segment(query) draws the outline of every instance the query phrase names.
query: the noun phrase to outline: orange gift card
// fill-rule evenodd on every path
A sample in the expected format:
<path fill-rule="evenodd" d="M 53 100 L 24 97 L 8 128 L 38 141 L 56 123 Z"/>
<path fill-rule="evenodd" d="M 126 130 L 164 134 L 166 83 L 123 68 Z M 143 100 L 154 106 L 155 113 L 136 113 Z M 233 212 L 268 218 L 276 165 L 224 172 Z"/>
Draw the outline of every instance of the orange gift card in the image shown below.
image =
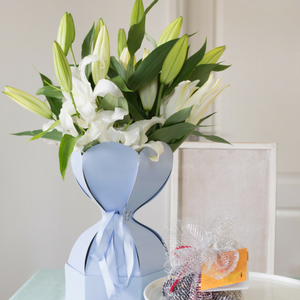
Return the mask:
<path fill-rule="evenodd" d="M 207 275 L 202 273 L 201 278 L 201 291 L 203 291 L 211 289 L 239 283 L 247 280 L 247 269 L 248 253 L 247 248 L 243 248 L 245 249 L 240 249 L 238 250 L 239 254 L 239 259 L 235 269 L 227 276 L 219 280 L 213 278 Z M 214 266 L 213 264 L 212 269 L 209 273 L 213 273 L 217 274 L 222 272 L 222 270 L 218 270 L 214 269 L 213 270 Z M 229 257 L 235 253 L 231 250 L 230 252 L 222 253 L 222 255 L 226 255 Z"/>

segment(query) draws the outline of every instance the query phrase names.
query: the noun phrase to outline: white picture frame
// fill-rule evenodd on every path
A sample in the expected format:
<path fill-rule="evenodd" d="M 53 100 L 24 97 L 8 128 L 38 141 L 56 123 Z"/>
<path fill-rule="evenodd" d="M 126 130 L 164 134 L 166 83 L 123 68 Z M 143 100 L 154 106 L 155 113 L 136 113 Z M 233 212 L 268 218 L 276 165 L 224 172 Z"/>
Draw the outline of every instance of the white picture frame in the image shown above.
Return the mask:
<path fill-rule="evenodd" d="M 256 143 L 233 143 L 232 145 L 206 142 L 184 142 L 174 154 L 174 158 L 173 171 L 171 181 L 171 192 L 170 223 L 172 229 L 172 224 L 176 223 L 178 219 L 182 217 L 182 206 L 184 203 L 181 198 L 185 196 L 183 191 L 188 191 L 188 187 L 184 187 L 184 180 L 182 176 L 189 177 L 187 168 L 189 168 L 188 164 L 184 165 L 184 156 L 190 157 L 192 152 L 197 154 L 194 158 L 193 164 L 198 168 L 190 167 L 192 171 L 197 173 L 200 166 L 204 165 L 203 157 L 209 155 L 214 163 L 225 161 L 223 168 L 226 167 L 227 160 L 226 156 L 231 157 L 239 157 L 239 163 L 235 166 L 230 165 L 229 170 L 236 168 L 236 172 L 241 175 L 240 181 L 245 174 L 245 178 L 253 178 L 253 184 L 258 184 L 254 182 L 259 180 L 259 174 L 250 174 L 255 171 L 260 170 L 266 181 L 262 188 L 254 193 L 253 197 L 258 199 L 262 198 L 264 202 L 266 212 L 267 212 L 266 220 L 263 220 L 265 232 L 262 232 L 263 237 L 256 237 L 266 243 L 263 253 L 259 253 L 258 245 L 255 249 L 251 249 L 251 245 L 244 245 L 249 249 L 250 255 L 250 271 L 262 272 L 270 274 L 274 274 L 275 255 L 275 234 L 276 212 L 276 189 L 277 167 L 277 145 L 273 143 L 260 144 Z M 184 218 L 195 219 L 188 214 L 193 214 L 197 209 L 197 205 L 193 205 L 193 209 L 188 213 L 183 216 Z M 248 230 L 248 237 L 256 230 L 260 234 L 260 230 L 254 227 L 259 225 L 255 223 Z M 231 195 L 239 197 L 239 185 L 234 187 L 235 193 Z M 245 190 L 248 191 L 247 198 L 254 189 L 246 186 Z M 246 211 L 243 218 L 246 223 L 248 215 Z M 218 154 L 215 161 L 213 159 L 214 153 Z M 254 157 L 253 162 L 249 162 L 249 157 Z M 194 187 L 201 190 L 201 182 L 199 182 L 199 187 Z M 230 185 L 230 173 L 227 178 Z M 237 213 L 237 218 L 241 217 L 240 213 Z M 243 163 L 248 167 L 244 170 Z M 267 242 L 264 237 L 267 235 Z M 233 151 L 237 151 L 233 156 Z M 243 225 L 247 227 L 248 223 Z M 261 258 L 262 262 L 258 262 Z M 228 163 L 230 164 L 230 158 Z"/>

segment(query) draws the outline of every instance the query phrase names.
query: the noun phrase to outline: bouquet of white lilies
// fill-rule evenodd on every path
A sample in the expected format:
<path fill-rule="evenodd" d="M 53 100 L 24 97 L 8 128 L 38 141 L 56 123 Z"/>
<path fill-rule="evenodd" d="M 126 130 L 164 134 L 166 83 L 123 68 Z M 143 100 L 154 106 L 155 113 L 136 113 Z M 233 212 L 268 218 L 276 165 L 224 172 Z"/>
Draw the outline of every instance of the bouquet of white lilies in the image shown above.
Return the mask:
<path fill-rule="evenodd" d="M 142 0 L 136 0 L 131 14 L 129 31 L 127 37 L 123 28 L 119 30 L 117 47 L 118 59 L 110 54 L 110 45 L 108 29 L 102 19 L 89 31 L 82 44 L 81 61 L 77 65 L 72 47 L 75 37 L 75 28 L 72 16 L 66 12 L 61 21 L 58 32 L 57 39 L 53 44 L 54 69 L 58 86 L 53 84 L 51 80 L 40 73 L 43 85 L 35 94 L 44 96 L 48 99 L 44 102 L 37 98 L 15 88 L 6 86 L 4 93 L 23 107 L 50 120 L 39 130 L 16 133 L 20 136 L 31 135 L 31 141 L 42 137 L 60 144 L 59 149 L 60 172 L 64 178 L 70 156 L 73 151 L 85 152 L 96 144 L 108 142 L 122 143 L 139 152 L 146 147 L 154 149 L 157 155 L 151 158 L 156 161 L 164 151 L 163 142 L 169 145 L 173 153 L 190 134 L 198 135 L 212 141 L 227 142 L 216 136 L 202 134 L 197 130 L 203 121 L 212 115 L 202 117 L 213 100 L 227 87 L 222 85 L 219 79 L 216 83 L 211 72 L 225 70 L 228 66 L 217 63 L 225 48 L 224 46 L 213 49 L 206 53 L 206 41 L 200 50 L 189 57 L 188 35 L 179 36 L 182 24 L 182 17 L 177 18 L 164 30 L 157 43 L 145 30 L 145 20 L 148 13 L 158 0 L 153 1 L 145 11 Z M 137 61 L 135 54 L 142 44 L 144 38 L 148 39 L 155 47 L 151 52 L 145 48 L 143 58 Z M 73 62 L 69 64 L 67 56 L 70 51 Z"/>

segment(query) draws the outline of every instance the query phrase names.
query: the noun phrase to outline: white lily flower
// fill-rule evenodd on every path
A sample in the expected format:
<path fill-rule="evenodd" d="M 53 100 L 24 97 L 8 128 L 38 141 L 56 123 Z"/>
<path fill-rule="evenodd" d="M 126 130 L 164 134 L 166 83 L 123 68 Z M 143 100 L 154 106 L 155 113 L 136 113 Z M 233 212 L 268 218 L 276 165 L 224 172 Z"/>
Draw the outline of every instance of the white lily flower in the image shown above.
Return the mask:
<path fill-rule="evenodd" d="M 188 81 L 183 81 L 175 88 L 173 92 L 162 100 L 162 104 L 160 112 L 164 118 L 168 118 L 175 113 L 185 108 L 193 106 L 190 117 L 185 121 L 193 124 L 197 124 L 209 106 L 213 101 L 227 86 L 220 87 L 220 78 L 215 84 L 214 78 L 212 73 L 209 78 L 205 84 L 199 89 L 196 87 L 199 81 L 197 80 L 192 82 Z"/>
<path fill-rule="evenodd" d="M 121 108 L 116 107 L 114 111 L 102 110 L 97 113 L 95 119 L 91 123 L 88 129 L 83 136 L 76 141 L 75 148 L 77 151 L 81 151 L 85 145 L 89 143 L 98 139 L 100 143 L 101 142 L 107 142 L 111 141 L 107 135 L 108 128 L 112 128 L 115 121 L 124 119 L 122 118 L 129 113 L 127 111 Z"/>
<path fill-rule="evenodd" d="M 139 139 L 137 143 L 138 145 L 142 145 L 146 143 L 148 140 L 148 136 L 147 138 L 146 133 L 153 125 L 158 124 L 162 124 L 166 121 L 165 120 L 164 118 L 155 117 L 151 117 L 153 118 L 149 120 L 145 119 L 146 120 L 137 121 L 134 123 L 128 126 L 127 130 L 125 131 L 129 132 L 138 128 L 139 132 Z"/>
<path fill-rule="evenodd" d="M 43 124 L 42 126 L 42 130 L 44 131 L 48 130 L 49 127 L 55 122 L 54 120 L 50 120 L 49 122 Z M 54 130 L 55 129 L 60 132 L 63 132 L 63 128 L 62 128 L 61 124 L 59 125 L 54 128 L 48 131 L 50 132 Z"/>
<path fill-rule="evenodd" d="M 133 145 L 138 142 L 139 136 L 139 130 L 137 127 L 136 129 L 129 132 L 122 130 L 118 130 L 112 127 L 111 127 L 107 130 L 106 135 L 107 141 L 115 142 L 125 144 L 123 145 L 129 146 Z"/>
<path fill-rule="evenodd" d="M 148 141 L 148 137 L 146 136 L 146 132 L 154 125 L 158 123 L 163 124 L 166 120 L 162 118 L 154 117 L 150 120 L 144 120 L 138 121 L 130 125 L 126 129 L 126 127 L 120 129 L 116 129 L 112 127 L 108 128 L 98 139 L 101 143 L 110 141 L 115 142 L 121 143 L 132 148 L 138 152 L 147 147 L 151 148 L 158 154 L 150 159 L 154 161 L 158 161 L 159 157 L 164 151 L 164 147 L 162 143 L 158 141 Z"/>
<path fill-rule="evenodd" d="M 116 107 L 114 111 L 103 110 L 97 113 L 97 115 L 95 119 L 91 124 L 90 129 L 91 135 L 93 136 L 93 140 L 98 139 L 100 143 L 110 141 L 108 136 L 107 135 L 107 130 L 111 127 L 113 126 L 114 122 L 118 120 L 122 120 L 128 113 L 127 111 L 121 108 Z"/>
<path fill-rule="evenodd" d="M 138 152 L 147 147 L 151 148 L 156 152 L 156 156 L 151 156 L 150 159 L 155 162 L 159 161 L 159 157 L 164 151 L 164 145 L 159 141 L 149 141 L 149 142 L 140 146 L 133 146 L 132 148 Z"/>
<path fill-rule="evenodd" d="M 123 95 L 120 89 L 112 82 L 106 79 L 101 79 L 95 87 L 93 95 L 95 96 L 99 96 L 103 97 L 108 93 L 115 97 L 123 97 Z"/>
<path fill-rule="evenodd" d="M 80 127 L 87 129 L 96 117 L 96 110 L 97 106 L 95 100 L 97 96 L 104 96 L 109 93 L 113 96 L 118 97 L 122 97 L 123 95 L 119 88 L 115 84 L 110 81 L 105 79 L 99 80 L 93 92 L 90 82 L 87 79 L 85 73 L 85 69 L 88 64 L 98 61 L 101 63 L 101 67 L 104 67 L 104 63 L 103 59 L 96 55 L 89 55 L 80 62 L 79 67 L 71 67 L 72 75 L 74 100 L 78 111 L 80 113 L 80 117 L 74 117 L 74 121 L 77 122 Z M 68 133 L 76 137 L 78 134 L 74 126 L 72 117 L 76 112 L 69 94 L 67 93 L 63 93 L 66 100 L 63 104 L 59 118 L 60 118 L 64 130 L 64 134 Z"/>
<path fill-rule="evenodd" d="M 93 141 L 93 140 L 90 133 L 87 131 L 84 135 L 77 139 L 75 144 L 73 152 L 77 151 L 83 151 L 81 150 L 85 147 L 84 146 Z"/>
<path fill-rule="evenodd" d="M 208 108 L 215 99 L 223 90 L 229 86 L 229 85 L 224 86 L 222 87 L 220 86 L 221 82 L 220 78 L 216 83 L 213 76 L 213 74 L 211 74 L 209 78 L 205 84 L 196 92 L 192 95 L 185 104 L 184 108 L 190 107 L 194 102 L 194 104 L 190 117 L 185 121 L 193 124 L 197 124 L 200 120 Z"/>
<path fill-rule="evenodd" d="M 121 90 L 111 81 L 104 79 L 99 80 L 93 91 L 90 84 L 85 75 L 85 69 L 88 64 L 92 62 L 98 61 L 102 62 L 102 59 L 96 55 L 90 55 L 81 61 L 78 68 L 74 67 L 71 68 L 72 75 L 74 100 L 80 116 L 74 116 L 76 113 L 71 97 L 68 93 L 64 93 L 65 98 L 59 118 L 63 129 L 63 134 L 70 134 L 75 137 L 79 135 L 74 125 L 73 121 L 77 122 L 79 126 L 86 129 L 85 134 L 78 139 L 75 144 L 75 151 L 81 151 L 88 144 L 93 141 L 97 140 L 101 143 L 108 142 L 119 142 L 134 149 L 139 152 L 146 147 L 152 148 L 157 154 L 152 160 L 157 161 L 164 150 L 164 146 L 161 142 L 149 141 L 146 132 L 154 125 L 159 123 L 163 124 L 166 120 L 163 118 L 154 117 L 150 120 L 144 120 L 138 121 L 126 127 L 118 129 L 113 128 L 114 121 L 122 120 L 128 113 L 126 110 L 116 107 L 114 111 L 102 110 L 96 112 L 97 107 L 95 100 L 97 96 L 105 97 L 108 93 L 115 97 L 123 97 Z"/>
<path fill-rule="evenodd" d="M 177 87 L 173 90 L 171 94 L 162 99 L 162 104 L 160 109 L 160 113 L 162 114 L 165 119 L 167 119 L 172 115 L 177 112 L 183 109 L 185 103 L 198 88 L 195 86 L 198 84 L 199 80 L 197 80 L 192 82 L 188 81 L 183 81 L 179 83 Z"/>
<path fill-rule="evenodd" d="M 66 109 L 62 109 L 65 107 L 62 107 L 59 117 L 61 124 L 63 128 L 63 135 L 68 134 L 73 135 L 71 136 L 77 137 L 78 135 L 78 133 L 73 123 L 73 120 L 71 116 Z M 62 105 L 64 106 L 64 105 L 66 102 Z"/>

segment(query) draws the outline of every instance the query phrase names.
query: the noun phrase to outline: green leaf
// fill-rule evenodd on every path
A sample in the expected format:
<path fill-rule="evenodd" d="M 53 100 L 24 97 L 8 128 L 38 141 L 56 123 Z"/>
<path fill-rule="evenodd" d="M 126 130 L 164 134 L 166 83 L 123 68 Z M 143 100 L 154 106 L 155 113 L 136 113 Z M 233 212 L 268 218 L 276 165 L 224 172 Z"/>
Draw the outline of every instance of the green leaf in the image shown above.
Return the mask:
<path fill-rule="evenodd" d="M 190 134 L 188 134 L 183 137 L 179 139 L 174 142 L 168 144 L 169 146 L 172 150 L 172 152 L 175 152 L 186 139 Z"/>
<path fill-rule="evenodd" d="M 59 117 L 60 111 L 62 107 L 62 100 L 60 99 L 54 98 L 47 96 L 46 97 L 46 98 L 50 106 L 51 110 L 56 116 L 58 119 Z M 43 84 L 44 87 L 49 86 L 49 84 L 53 85 L 52 81 L 47 77 L 44 75 L 40 73 L 39 73 L 42 80 Z"/>
<path fill-rule="evenodd" d="M 145 37 L 153 46 L 155 49 L 157 46 L 157 44 L 154 38 L 153 38 L 148 34 L 145 32 Z"/>
<path fill-rule="evenodd" d="M 141 63 L 134 74 L 129 78 L 128 82 L 128 86 L 133 90 L 137 90 L 141 87 L 150 82 L 159 74 L 163 65 L 165 59 L 169 52 L 172 48 L 178 39 L 175 39 L 163 44 L 152 51 Z"/>
<path fill-rule="evenodd" d="M 217 66 L 212 70 L 216 72 L 227 70 L 226 69 L 232 66 L 230 65 L 225 65 L 217 64 Z"/>
<path fill-rule="evenodd" d="M 65 134 L 62 139 L 60 144 L 59 151 L 59 158 L 60 170 L 63 180 L 64 180 L 65 175 L 69 160 L 70 157 L 74 149 L 75 144 L 77 139 L 81 137 L 81 135 L 80 135 L 76 137 L 71 136 L 73 135 Z"/>
<path fill-rule="evenodd" d="M 130 55 L 133 57 L 135 53 L 140 47 L 144 37 L 145 33 L 145 19 L 147 14 L 150 10 L 158 1 L 159 0 L 154 0 L 148 7 L 145 11 L 143 16 L 139 22 L 131 26 L 129 31 L 128 33 L 128 37 L 127 44 Z"/>
<path fill-rule="evenodd" d="M 189 38 L 197 34 L 199 31 L 197 31 L 193 33 L 187 36 L 189 37 Z"/>
<path fill-rule="evenodd" d="M 45 134 L 44 134 L 43 138 L 46 139 L 57 141 L 61 141 L 62 135 L 63 134 L 59 131 L 55 129 L 54 130 Z M 34 130 L 32 131 L 26 131 L 17 133 L 13 133 L 10 135 L 21 136 L 34 136 L 39 135 L 37 134 L 44 132 L 41 130 Z"/>
<path fill-rule="evenodd" d="M 83 152 L 85 152 L 92 147 L 98 144 L 99 144 L 101 143 L 97 140 L 96 140 L 94 141 L 93 141 L 85 145 L 83 149 Z"/>
<path fill-rule="evenodd" d="M 127 44 L 130 55 L 133 57 L 135 53 L 140 47 L 142 43 L 144 37 L 145 31 L 145 14 L 142 19 L 137 23 L 132 26 L 131 27 L 128 33 L 128 37 Z"/>
<path fill-rule="evenodd" d="M 133 92 L 132 90 L 128 89 L 128 88 L 125 82 L 121 76 L 119 75 L 115 77 L 110 79 L 110 81 L 111 81 L 123 92 Z"/>
<path fill-rule="evenodd" d="M 219 143 L 225 143 L 231 145 L 232 145 L 231 143 L 220 137 L 213 135 L 205 135 L 197 131 L 193 131 L 192 134 L 198 136 L 203 137 L 208 140 L 211 141 Z"/>
<path fill-rule="evenodd" d="M 58 99 L 62 99 L 64 97 L 61 91 L 54 88 L 55 87 L 49 86 L 45 86 L 37 90 L 36 95 L 46 95 L 44 96 L 54 98 Z"/>
<path fill-rule="evenodd" d="M 188 79 L 197 65 L 202 59 L 205 53 L 206 49 L 206 40 L 205 42 L 201 49 L 193 55 L 188 59 L 185 62 L 181 70 L 178 75 L 164 93 L 163 97 L 164 97 L 171 93 L 176 86 L 181 82 Z"/>
<path fill-rule="evenodd" d="M 129 112 L 128 105 L 128 104 L 125 98 L 123 97 L 115 97 L 108 93 L 102 99 L 100 108 L 102 108 L 105 110 L 112 110 L 112 111 L 117 107 L 122 108 Z"/>
<path fill-rule="evenodd" d="M 110 61 L 110 68 L 108 74 L 108 75 L 110 78 L 115 77 L 119 75 L 125 80 L 126 78 L 126 70 L 124 68 L 117 60 L 114 56 L 111 56 Z"/>
<path fill-rule="evenodd" d="M 154 0 L 146 9 L 144 15 L 148 15 L 147 14 L 151 9 L 159 0 Z"/>
<path fill-rule="evenodd" d="M 136 71 L 143 60 L 144 59 L 140 59 L 139 62 L 138 60 L 134 66 L 134 73 Z"/>
<path fill-rule="evenodd" d="M 180 139 L 186 135 L 191 133 L 197 126 L 193 124 L 189 123 L 185 122 L 187 123 L 181 123 L 177 124 L 167 127 L 163 128 L 163 127 L 157 130 L 148 137 L 148 140 L 161 141 L 166 143 L 170 143 L 174 140 Z"/>
<path fill-rule="evenodd" d="M 86 36 L 84 40 L 82 45 L 81 56 L 82 59 L 87 56 L 91 54 L 91 51 L 94 37 L 95 33 L 95 29 L 94 22 L 92 26 L 92 27 Z M 89 64 L 88 66 L 87 64 L 85 71 L 87 79 L 89 77 L 91 73 L 91 64 Z"/>
<path fill-rule="evenodd" d="M 101 102 L 100 108 L 102 108 L 105 110 L 109 110 L 114 111 L 116 107 L 122 108 L 128 112 L 129 112 L 129 109 L 127 100 L 123 97 L 115 97 L 108 93 L 103 98 Z M 123 120 L 120 120 L 116 123 L 121 124 L 126 124 L 128 123 L 130 119 L 129 115 L 125 115 Z"/>
<path fill-rule="evenodd" d="M 132 118 L 137 121 L 147 119 L 147 115 L 146 115 L 144 110 L 141 107 L 141 103 L 136 93 L 134 92 L 123 92 L 123 94 L 126 99 L 128 103 L 129 109 L 129 113 Z"/>
<path fill-rule="evenodd" d="M 142 111 L 139 107 L 132 104 L 133 103 L 128 102 L 128 103 L 130 114 L 134 119 L 135 121 L 139 121 L 142 120 L 147 119 L 147 117 L 144 113 L 144 111 Z"/>
<path fill-rule="evenodd" d="M 86 36 L 83 42 L 82 46 L 81 55 L 81 59 L 82 59 L 87 56 L 91 54 L 91 50 L 93 42 L 93 40 L 95 32 L 95 27 L 93 23 L 92 27 Z"/>
<path fill-rule="evenodd" d="M 200 120 L 197 125 L 199 125 L 205 121 L 205 120 L 209 118 L 215 114 L 217 113 L 215 112 L 213 113 L 212 113 L 205 117 L 200 119 Z"/>
<path fill-rule="evenodd" d="M 190 81 L 199 80 L 201 81 L 196 85 L 199 87 L 203 86 L 208 79 L 210 74 L 214 69 L 217 65 L 215 64 L 204 64 L 196 67 L 192 73 L 189 78 Z"/>
<path fill-rule="evenodd" d="M 62 121 L 58 120 L 56 121 L 45 131 L 43 131 L 32 137 L 28 142 L 34 140 L 38 139 L 42 137 L 48 132 L 52 129 L 56 127 L 62 123 L 60 122 Z"/>
<path fill-rule="evenodd" d="M 191 107 L 183 109 L 177 112 L 172 115 L 167 119 L 162 127 L 162 128 L 174 125 L 180 123 L 185 122 L 185 121 L 190 115 L 191 111 L 193 107 L 192 105 Z"/>

